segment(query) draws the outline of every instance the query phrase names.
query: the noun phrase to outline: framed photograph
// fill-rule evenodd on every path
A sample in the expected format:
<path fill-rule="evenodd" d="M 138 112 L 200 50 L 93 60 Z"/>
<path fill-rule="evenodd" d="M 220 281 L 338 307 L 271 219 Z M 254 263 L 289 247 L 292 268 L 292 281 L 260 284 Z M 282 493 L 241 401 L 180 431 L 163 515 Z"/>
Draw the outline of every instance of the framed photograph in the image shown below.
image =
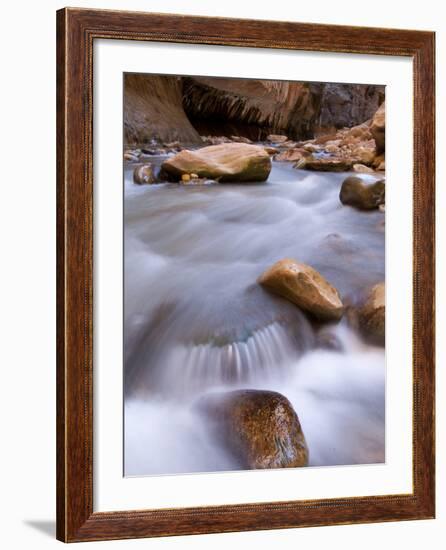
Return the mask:
<path fill-rule="evenodd" d="M 433 518 L 435 509 L 434 382 L 434 32 L 64 8 L 57 13 L 57 258 L 57 538 L 69 542 Z"/>

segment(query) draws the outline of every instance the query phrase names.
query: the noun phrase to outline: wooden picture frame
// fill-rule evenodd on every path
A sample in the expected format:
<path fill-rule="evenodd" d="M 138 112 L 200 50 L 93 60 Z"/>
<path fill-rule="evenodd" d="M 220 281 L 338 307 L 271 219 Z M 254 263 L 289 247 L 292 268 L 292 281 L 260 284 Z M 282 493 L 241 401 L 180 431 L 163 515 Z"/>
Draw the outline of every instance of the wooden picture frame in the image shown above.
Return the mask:
<path fill-rule="evenodd" d="M 57 539 L 68 542 L 238 531 L 433 518 L 435 505 L 434 446 L 434 76 L 434 33 L 416 31 L 216 18 L 65 8 L 57 13 Z M 93 42 L 99 38 L 281 49 L 405 56 L 413 58 L 414 90 L 413 274 L 413 493 L 405 494 L 174 509 L 109 512 L 93 512 L 93 235 Z"/>

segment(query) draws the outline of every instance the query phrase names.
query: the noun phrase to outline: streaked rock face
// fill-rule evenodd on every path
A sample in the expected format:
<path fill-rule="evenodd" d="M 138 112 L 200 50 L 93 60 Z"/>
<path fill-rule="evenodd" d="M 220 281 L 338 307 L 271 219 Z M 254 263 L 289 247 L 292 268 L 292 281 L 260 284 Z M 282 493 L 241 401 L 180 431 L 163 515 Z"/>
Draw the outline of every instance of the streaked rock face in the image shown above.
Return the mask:
<path fill-rule="evenodd" d="M 370 85 L 337 84 L 202 77 L 183 77 L 140 74 L 125 75 L 124 96 L 124 115 L 125 139 L 127 144 L 147 143 L 154 139 L 160 142 L 178 140 L 185 144 L 200 144 L 199 134 L 212 134 L 244 136 L 254 140 L 265 139 L 268 134 L 285 135 L 292 139 L 305 139 L 331 128 L 349 127 L 362 123 L 373 116 L 383 98 L 383 87 Z"/>
<path fill-rule="evenodd" d="M 124 80 L 124 137 L 126 144 L 146 144 L 154 140 L 158 142 L 171 142 L 175 140 L 179 140 L 184 143 L 201 143 L 200 137 L 186 116 L 182 104 L 182 78 L 173 76 L 134 74 L 126 74 Z"/>
<path fill-rule="evenodd" d="M 310 266 L 287 258 L 277 262 L 263 273 L 258 281 L 263 286 L 294 303 L 317 318 L 324 321 L 338 320 L 343 316 L 344 307 L 338 292 L 322 275 Z"/>
<path fill-rule="evenodd" d="M 321 84 L 313 84 L 313 87 L 320 86 L 320 110 L 317 124 L 323 128 L 331 128 L 352 127 L 372 118 L 373 116 L 384 99 L 384 89 L 382 86 L 370 85 L 348 84 L 325 83 Z"/>
<path fill-rule="evenodd" d="M 311 91 L 308 84 L 296 82 L 200 77 L 184 78 L 183 103 L 186 112 L 191 121 L 198 126 L 208 120 L 214 125 L 222 124 L 223 133 L 233 125 L 238 134 L 246 132 L 255 140 L 265 139 L 267 134 L 286 134 L 291 137 L 310 135 L 313 121 L 317 113 L 317 99 Z"/>

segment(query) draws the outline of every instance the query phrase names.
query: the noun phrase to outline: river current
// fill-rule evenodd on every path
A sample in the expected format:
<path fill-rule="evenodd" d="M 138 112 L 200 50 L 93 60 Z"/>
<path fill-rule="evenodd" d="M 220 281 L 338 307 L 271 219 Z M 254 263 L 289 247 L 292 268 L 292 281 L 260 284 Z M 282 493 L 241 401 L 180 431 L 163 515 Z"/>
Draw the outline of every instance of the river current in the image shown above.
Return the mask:
<path fill-rule="evenodd" d="M 126 476 L 236 470 L 241 467 L 220 443 L 194 405 L 201 394 L 218 389 L 251 388 L 279 391 L 290 400 L 299 417 L 309 448 L 310 466 L 321 466 L 384 462 L 385 413 L 385 361 L 383 348 L 371 346 L 343 319 L 339 324 L 317 325 L 292 304 L 260 287 L 256 281 L 263 271 L 281 258 L 292 258 L 311 265 L 339 290 L 344 303 L 356 305 L 370 286 L 385 279 L 384 214 L 378 211 L 364 212 L 340 204 L 339 189 L 346 174 L 311 172 L 294 169 L 290 164 L 275 162 L 266 184 L 180 185 L 176 184 L 134 185 L 131 170 L 125 170 L 124 209 L 124 292 L 125 472 Z"/>

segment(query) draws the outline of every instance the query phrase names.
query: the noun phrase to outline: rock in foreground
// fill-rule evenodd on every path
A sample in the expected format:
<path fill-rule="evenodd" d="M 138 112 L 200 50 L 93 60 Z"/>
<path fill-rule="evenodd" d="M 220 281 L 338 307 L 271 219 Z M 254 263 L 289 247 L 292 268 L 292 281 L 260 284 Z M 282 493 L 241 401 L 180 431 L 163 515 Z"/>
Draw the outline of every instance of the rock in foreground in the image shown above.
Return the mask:
<path fill-rule="evenodd" d="M 341 188 L 339 197 L 342 204 L 349 205 L 364 210 L 368 210 L 375 209 L 385 202 L 385 183 L 384 179 L 372 182 L 368 182 L 363 178 L 356 176 L 348 176 L 343 182 Z"/>
<path fill-rule="evenodd" d="M 211 146 L 192 151 L 184 150 L 162 163 L 162 172 L 168 177 L 175 181 L 180 180 L 183 174 L 189 174 L 193 173 L 200 177 L 210 178 L 222 182 L 257 182 L 266 181 L 271 170 L 271 162 L 270 157 L 263 147 L 242 143 L 227 143 L 219 145 Z"/>
<path fill-rule="evenodd" d="M 320 320 L 327 321 L 339 320 L 343 316 L 344 307 L 338 292 L 321 274 L 311 267 L 303 263 L 299 263 L 292 259 L 284 259 L 277 262 L 262 274 L 258 282 L 275 293 L 291 301 Z"/>
<path fill-rule="evenodd" d="M 385 341 L 385 285 L 384 282 L 376 285 L 372 288 L 364 305 L 359 310 L 359 324 L 364 336 L 375 343 L 384 345 Z"/>
<path fill-rule="evenodd" d="M 272 391 L 252 390 L 239 390 L 228 392 L 211 394 L 203 398 L 199 406 L 216 424 L 217 433 L 242 464 L 249 469 L 287 468 L 306 466 L 308 462 L 308 450 L 298 417 L 291 404 L 283 395 Z"/>

